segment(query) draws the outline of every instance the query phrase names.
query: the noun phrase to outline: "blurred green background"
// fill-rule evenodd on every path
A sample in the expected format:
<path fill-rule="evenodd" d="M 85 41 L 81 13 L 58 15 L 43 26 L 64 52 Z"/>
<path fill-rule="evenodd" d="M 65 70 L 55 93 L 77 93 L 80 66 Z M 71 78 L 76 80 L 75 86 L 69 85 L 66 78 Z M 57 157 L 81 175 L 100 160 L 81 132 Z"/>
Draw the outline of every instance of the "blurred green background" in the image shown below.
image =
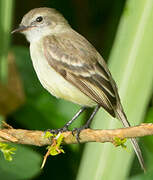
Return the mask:
<path fill-rule="evenodd" d="M 50 7 L 55 8 L 61 12 L 69 22 L 73 28 L 87 38 L 97 49 L 108 63 L 111 71 L 119 87 L 121 98 L 130 122 L 133 126 L 142 122 L 153 122 L 153 59 L 153 0 L 148 0 L 144 1 L 130 0 L 127 1 L 123 0 L 60 0 L 40 0 L 34 1 L 0 0 L 0 121 L 4 120 L 15 128 L 43 130 L 61 127 L 71 118 L 80 107 L 69 102 L 57 99 L 50 95 L 40 84 L 33 69 L 29 54 L 28 43 L 23 35 L 19 34 L 10 34 L 11 30 L 18 26 L 24 14 L 33 8 L 40 7 Z M 0 152 L 0 179 L 13 180 L 31 179 L 35 180 L 48 179 L 60 179 L 71 180 L 75 179 L 82 180 L 113 180 L 118 178 L 136 180 L 144 179 L 149 180 L 153 179 L 153 137 L 148 137 L 140 138 L 140 144 L 148 171 L 145 175 L 140 168 L 137 160 L 133 153 L 126 152 L 120 148 L 116 148 L 109 144 L 89 143 L 89 145 L 72 145 L 64 146 L 65 154 L 61 154 L 55 157 L 49 157 L 43 170 L 40 170 L 42 159 L 46 151 L 45 147 L 38 147 L 18 145 L 11 145 L 17 147 L 17 151 L 12 162 L 6 162 Z M 93 123 L 93 128 L 113 128 L 122 126 L 117 121 L 112 119 L 108 114 L 101 110 L 97 115 Z M 85 122 L 88 117 L 91 110 L 89 109 L 70 128 L 78 127 Z"/>

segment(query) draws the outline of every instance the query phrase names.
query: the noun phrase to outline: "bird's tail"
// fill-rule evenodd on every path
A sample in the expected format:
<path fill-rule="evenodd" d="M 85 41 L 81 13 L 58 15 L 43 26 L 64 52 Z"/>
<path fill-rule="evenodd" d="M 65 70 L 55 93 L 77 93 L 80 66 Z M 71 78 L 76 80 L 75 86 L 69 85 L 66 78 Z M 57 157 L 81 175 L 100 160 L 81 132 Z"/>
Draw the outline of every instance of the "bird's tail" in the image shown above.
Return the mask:
<path fill-rule="evenodd" d="M 130 140 L 132 144 L 133 147 L 138 159 L 142 169 L 145 171 L 145 167 L 144 162 L 141 151 L 136 139 L 135 138 L 131 138 Z M 122 107 L 121 108 L 121 104 L 120 104 L 116 111 L 117 112 L 116 115 L 118 119 L 120 119 L 124 127 L 130 127 L 130 123 L 129 123 L 125 114 Z"/>

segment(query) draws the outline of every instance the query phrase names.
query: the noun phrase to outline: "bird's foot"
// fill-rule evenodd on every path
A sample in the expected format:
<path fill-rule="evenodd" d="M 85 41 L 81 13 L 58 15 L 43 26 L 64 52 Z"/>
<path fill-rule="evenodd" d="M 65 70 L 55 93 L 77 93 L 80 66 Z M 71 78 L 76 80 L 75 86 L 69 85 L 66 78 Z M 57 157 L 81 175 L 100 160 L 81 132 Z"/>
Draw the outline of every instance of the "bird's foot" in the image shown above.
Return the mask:
<path fill-rule="evenodd" d="M 86 124 L 85 125 L 79 128 L 74 128 L 72 131 L 72 135 L 75 136 L 76 136 L 77 142 L 80 143 L 80 137 L 79 136 L 81 131 L 90 127 Z"/>
<path fill-rule="evenodd" d="M 56 135 L 60 133 L 62 133 L 68 131 L 68 126 L 66 124 L 64 127 L 56 129 L 49 129 L 44 132 L 50 132 L 52 134 Z"/>

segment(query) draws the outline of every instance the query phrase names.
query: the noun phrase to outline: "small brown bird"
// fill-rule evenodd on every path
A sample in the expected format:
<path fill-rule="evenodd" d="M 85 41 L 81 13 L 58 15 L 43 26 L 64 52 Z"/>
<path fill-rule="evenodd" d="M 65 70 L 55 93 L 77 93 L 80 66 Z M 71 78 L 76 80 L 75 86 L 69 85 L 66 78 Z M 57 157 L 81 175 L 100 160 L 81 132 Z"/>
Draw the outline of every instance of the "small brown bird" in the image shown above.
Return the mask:
<path fill-rule="evenodd" d="M 96 107 L 85 125 L 81 128 L 77 128 L 78 136 L 81 129 L 89 127 L 91 121 L 100 107 L 103 107 L 110 115 L 119 119 L 125 127 L 129 127 L 130 125 L 125 114 L 119 98 L 117 87 L 107 66 L 101 55 L 97 51 L 85 38 L 72 29 L 68 23 L 62 15 L 54 9 L 48 8 L 36 8 L 27 13 L 23 18 L 19 28 L 15 29 L 12 33 L 17 32 L 22 32 L 30 43 L 30 53 L 34 68 L 40 81 L 44 88 L 48 90 L 54 96 L 79 104 L 83 106 L 77 114 L 62 128 L 57 131 L 61 131 L 67 130 L 69 125 L 88 107 Z M 135 138 L 131 138 L 131 142 L 135 151 L 141 166 L 144 170 L 144 163 L 140 148 Z"/>

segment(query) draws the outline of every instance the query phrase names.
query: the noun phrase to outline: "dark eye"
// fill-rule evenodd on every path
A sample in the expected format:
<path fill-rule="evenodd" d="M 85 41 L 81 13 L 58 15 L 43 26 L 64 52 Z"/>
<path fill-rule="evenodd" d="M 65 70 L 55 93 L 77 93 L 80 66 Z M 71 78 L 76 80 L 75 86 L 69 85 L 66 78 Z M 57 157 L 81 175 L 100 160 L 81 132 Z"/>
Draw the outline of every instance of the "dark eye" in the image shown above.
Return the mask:
<path fill-rule="evenodd" d="M 44 19 L 40 16 L 36 18 L 36 22 L 40 22 Z"/>

